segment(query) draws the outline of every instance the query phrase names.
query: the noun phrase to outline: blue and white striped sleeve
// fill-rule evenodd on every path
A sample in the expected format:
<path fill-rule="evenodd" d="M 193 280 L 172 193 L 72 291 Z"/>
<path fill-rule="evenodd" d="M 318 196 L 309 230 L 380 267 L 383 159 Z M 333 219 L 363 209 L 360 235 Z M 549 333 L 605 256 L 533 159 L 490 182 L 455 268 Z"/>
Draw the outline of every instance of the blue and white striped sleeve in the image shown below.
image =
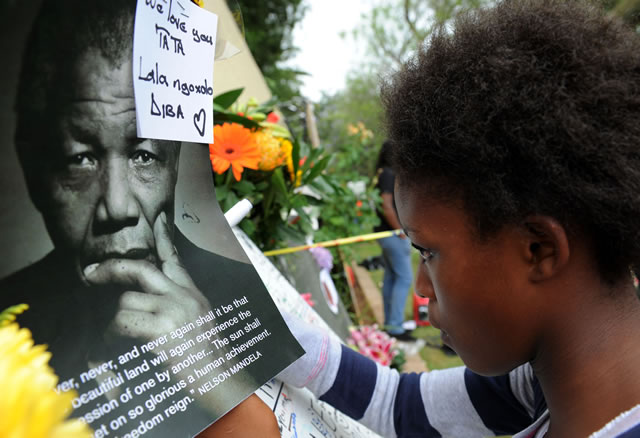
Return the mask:
<path fill-rule="evenodd" d="M 499 377 L 486 377 L 480 376 L 463 367 L 418 374 L 401 374 L 394 370 L 384 367 L 341 345 L 338 341 L 307 325 L 287 319 L 290 327 L 308 353 L 278 376 L 287 383 L 297 386 L 306 386 L 320 398 L 384 437 L 433 437 L 448 436 L 481 437 L 516 433 L 532 423 L 534 412 L 533 389 L 531 385 L 533 375 L 528 365 L 518 368 L 508 375 Z"/>

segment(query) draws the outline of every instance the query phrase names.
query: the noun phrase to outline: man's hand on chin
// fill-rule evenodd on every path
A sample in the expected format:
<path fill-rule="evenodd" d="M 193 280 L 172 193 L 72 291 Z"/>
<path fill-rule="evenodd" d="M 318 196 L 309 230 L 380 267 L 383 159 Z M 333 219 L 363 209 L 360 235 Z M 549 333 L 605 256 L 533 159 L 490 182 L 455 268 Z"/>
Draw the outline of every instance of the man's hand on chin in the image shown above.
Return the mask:
<path fill-rule="evenodd" d="M 252 394 L 251 396 L 213 424 L 196 437 L 199 438 L 245 438 L 249 437 L 272 438 L 278 438 L 281 436 L 275 416 L 269 407 L 256 395 Z"/>
<path fill-rule="evenodd" d="M 116 312 L 107 330 L 106 336 L 130 338 L 145 342 L 153 340 L 193 321 L 199 316 L 207 313 L 211 309 L 207 299 L 198 289 L 181 263 L 170 236 L 165 213 L 159 215 L 154 224 L 154 233 L 160 268 L 145 260 L 123 259 L 110 259 L 98 264 L 87 266 L 84 271 L 87 282 L 94 286 L 110 286 L 117 285 L 126 290 L 120 297 Z"/>

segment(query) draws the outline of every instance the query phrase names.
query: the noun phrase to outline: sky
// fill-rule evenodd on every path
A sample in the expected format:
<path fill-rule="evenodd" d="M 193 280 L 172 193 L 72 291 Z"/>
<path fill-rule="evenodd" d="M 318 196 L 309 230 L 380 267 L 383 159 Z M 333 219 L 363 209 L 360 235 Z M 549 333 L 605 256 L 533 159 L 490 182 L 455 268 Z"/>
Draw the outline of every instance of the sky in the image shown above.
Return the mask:
<path fill-rule="evenodd" d="M 358 25 L 361 13 L 370 11 L 372 0 L 306 0 L 309 7 L 302 22 L 297 25 L 293 32 L 294 44 L 300 49 L 299 53 L 285 64 L 309 72 L 309 76 L 303 78 L 302 94 L 313 101 L 319 100 L 322 92 L 332 93 L 344 88 L 345 79 L 349 70 L 357 65 L 357 61 L 364 56 L 364 48 L 363 43 L 357 44 L 350 35 L 351 30 Z M 344 30 L 348 35 L 344 40 L 338 35 Z"/>

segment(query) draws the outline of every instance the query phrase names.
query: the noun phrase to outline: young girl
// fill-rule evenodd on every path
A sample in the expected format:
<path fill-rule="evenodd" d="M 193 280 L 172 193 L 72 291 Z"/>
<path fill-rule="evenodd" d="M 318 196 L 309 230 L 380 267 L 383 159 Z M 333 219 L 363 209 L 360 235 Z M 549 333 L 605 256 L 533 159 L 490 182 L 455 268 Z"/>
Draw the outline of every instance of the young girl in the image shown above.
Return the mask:
<path fill-rule="evenodd" d="M 396 172 L 395 197 L 400 223 L 422 258 L 415 287 L 418 294 L 428 297 L 431 323 L 442 330 L 443 340 L 460 355 L 467 367 L 417 374 L 400 374 L 377 365 L 294 320 L 292 326 L 308 353 L 281 376 L 292 384 L 305 385 L 328 402 L 386 436 L 416 437 L 430 436 L 475 437 L 512 434 L 516 437 L 640 437 L 640 304 L 629 273 L 640 265 L 640 36 L 589 4 L 576 1 L 542 0 L 504 1 L 491 9 L 463 15 L 449 32 L 441 30 L 382 89 Z"/>

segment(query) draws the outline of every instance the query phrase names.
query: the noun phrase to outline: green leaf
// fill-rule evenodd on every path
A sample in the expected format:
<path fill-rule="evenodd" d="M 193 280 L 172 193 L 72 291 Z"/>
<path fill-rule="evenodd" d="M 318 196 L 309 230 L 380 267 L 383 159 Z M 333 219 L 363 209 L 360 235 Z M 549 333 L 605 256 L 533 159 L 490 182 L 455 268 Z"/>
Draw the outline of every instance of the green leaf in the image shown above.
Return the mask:
<path fill-rule="evenodd" d="M 217 188 L 223 185 L 224 183 L 224 174 L 219 174 L 214 172 L 214 186 Z"/>
<path fill-rule="evenodd" d="M 276 231 L 278 239 L 284 242 L 291 241 L 304 241 L 304 234 L 300 231 L 290 226 L 285 223 L 279 223 L 277 226 Z"/>
<path fill-rule="evenodd" d="M 214 112 L 218 112 L 223 113 L 228 112 L 225 108 L 219 105 L 214 102 L 213 104 L 213 108 Z"/>
<path fill-rule="evenodd" d="M 288 192 L 287 189 L 282 171 L 282 168 L 278 168 L 272 173 L 271 181 L 274 186 L 280 193 L 286 197 Z"/>
<path fill-rule="evenodd" d="M 229 192 L 228 186 L 222 185 L 220 186 L 215 187 L 215 192 L 217 200 L 219 203 L 225 200 Z"/>
<path fill-rule="evenodd" d="M 293 174 L 293 178 L 295 181 L 295 176 L 297 173 L 299 167 L 300 155 L 300 144 L 297 138 L 294 138 L 292 144 L 292 154 L 293 170 L 294 176 Z"/>
<path fill-rule="evenodd" d="M 254 206 L 260 203 L 264 198 L 264 197 L 263 193 L 259 192 L 255 192 L 251 195 L 251 199 L 250 200 Z"/>
<path fill-rule="evenodd" d="M 213 103 L 225 109 L 229 108 L 238 98 L 241 94 L 245 88 L 239 88 L 223 93 L 219 95 L 213 99 Z"/>
<path fill-rule="evenodd" d="M 330 184 L 326 180 L 323 176 L 324 175 L 320 175 L 313 180 L 309 182 L 310 187 L 314 188 L 324 196 L 330 196 L 336 194 L 337 190 Z"/>
<path fill-rule="evenodd" d="M 331 157 L 330 155 L 327 155 L 318 162 L 314 166 L 306 177 L 303 178 L 303 184 L 307 182 L 311 181 L 323 171 L 326 167 Z"/>
<path fill-rule="evenodd" d="M 303 195 L 305 198 L 307 204 L 311 206 L 318 206 L 323 205 L 323 201 L 313 196 L 305 195 Z"/>
<path fill-rule="evenodd" d="M 315 148 L 310 151 L 302 167 L 302 171 L 303 177 L 304 179 L 304 176 L 309 169 L 312 163 L 315 164 L 314 162 L 317 156 L 321 153 L 322 153 L 322 149 L 318 148 Z"/>
<path fill-rule="evenodd" d="M 236 204 L 239 200 L 237 196 L 233 191 L 229 191 L 228 194 L 222 203 L 222 208 L 223 212 L 226 212 Z"/>
<path fill-rule="evenodd" d="M 274 191 L 273 190 L 269 190 L 265 192 L 264 196 L 263 209 L 266 215 L 270 210 L 273 202 L 274 195 Z"/>
<path fill-rule="evenodd" d="M 254 110 L 258 112 L 263 112 L 267 114 L 272 111 L 273 111 L 274 107 L 278 104 L 278 100 L 277 96 L 272 96 L 269 100 L 259 105 L 259 106 Z"/>
<path fill-rule="evenodd" d="M 233 113 L 225 112 L 220 113 L 214 113 L 214 124 L 221 124 L 225 122 L 237 123 L 242 125 L 247 128 L 251 129 L 260 127 L 258 123 L 252 120 L 242 116 Z"/>
<path fill-rule="evenodd" d="M 333 216 L 328 219 L 329 221 L 332 225 L 341 226 L 346 224 L 344 223 L 346 223 L 344 218 L 339 216 Z"/>
<path fill-rule="evenodd" d="M 251 193 L 256 190 L 256 187 L 249 181 L 247 181 L 243 179 L 243 180 L 234 183 L 233 186 L 235 191 L 239 194 L 243 196 L 245 196 Z"/>
<path fill-rule="evenodd" d="M 302 207 L 296 207 L 295 209 L 297 214 L 299 215 L 301 219 L 307 223 L 310 223 L 311 221 L 310 217 L 307 214 L 303 209 Z"/>
<path fill-rule="evenodd" d="M 308 204 L 304 196 L 305 195 L 297 194 L 290 198 L 290 204 L 293 208 L 297 209 L 301 209 L 303 207 L 307 206 Z"/>
<path fill-rule="evenodd" d="M 253 221 L 248 218 L 244 218 L 239 225 L 242 230 L 249 236 L 251 236 L 255 233 L 256 229 L 256 227 Z"/>

